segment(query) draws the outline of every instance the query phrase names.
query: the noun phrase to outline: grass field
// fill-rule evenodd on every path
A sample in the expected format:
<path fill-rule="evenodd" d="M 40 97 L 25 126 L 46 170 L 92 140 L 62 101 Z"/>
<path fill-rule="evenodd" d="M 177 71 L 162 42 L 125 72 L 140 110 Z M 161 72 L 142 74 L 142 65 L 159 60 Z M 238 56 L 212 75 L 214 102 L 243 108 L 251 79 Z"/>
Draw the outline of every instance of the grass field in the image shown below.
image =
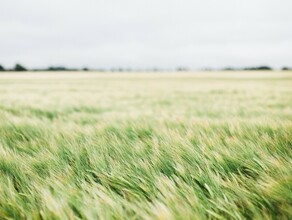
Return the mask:
<path fill-rule="evenodd" d="M 200 219 L 292 219 L 292 72 L 208 72 L 202 73 L 136 73 L 12 73 L 0 74 L 0 219 Z"/>

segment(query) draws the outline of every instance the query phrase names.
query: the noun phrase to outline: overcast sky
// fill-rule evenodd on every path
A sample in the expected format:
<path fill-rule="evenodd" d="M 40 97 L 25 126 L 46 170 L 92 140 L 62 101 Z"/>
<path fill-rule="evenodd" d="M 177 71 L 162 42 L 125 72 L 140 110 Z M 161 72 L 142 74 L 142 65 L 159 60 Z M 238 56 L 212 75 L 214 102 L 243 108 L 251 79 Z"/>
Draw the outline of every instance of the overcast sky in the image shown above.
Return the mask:
<path fill-rule="evenodd" d="M 239 67 L 244 66 L 269 65 L 278 68 L 284 65 L 292 66 L 292 0 L 286 0 L 2 0 L 0 8 L 0 63 L 6 67 L 11 67 L 17 62 L 31 68 L 46 67 L 50 65 L 63 65 L 73 67 L 81 67 L 102 68 L 119 67 L 150 68 L 154 67 L 165 68 L 173 68 L 180 66 L 191 68 L 202 68 L 206 67 L 219 68 L 229 66 Z"/>

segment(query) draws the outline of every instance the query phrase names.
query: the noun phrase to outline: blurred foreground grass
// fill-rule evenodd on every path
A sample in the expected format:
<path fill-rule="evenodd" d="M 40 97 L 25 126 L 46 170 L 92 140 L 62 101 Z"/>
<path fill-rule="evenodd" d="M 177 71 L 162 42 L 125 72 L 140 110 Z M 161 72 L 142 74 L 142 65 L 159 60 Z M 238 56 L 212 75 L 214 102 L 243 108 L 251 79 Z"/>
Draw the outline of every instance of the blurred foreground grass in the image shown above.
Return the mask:
<path fill-rule="evenodd" d="M 0 74 L 0 219 L 183 219 L 292 219 L 292 73 L 272 72 L 220 72 L 208 73 L 105 74 L 97 73 L 80 73 Z"/>

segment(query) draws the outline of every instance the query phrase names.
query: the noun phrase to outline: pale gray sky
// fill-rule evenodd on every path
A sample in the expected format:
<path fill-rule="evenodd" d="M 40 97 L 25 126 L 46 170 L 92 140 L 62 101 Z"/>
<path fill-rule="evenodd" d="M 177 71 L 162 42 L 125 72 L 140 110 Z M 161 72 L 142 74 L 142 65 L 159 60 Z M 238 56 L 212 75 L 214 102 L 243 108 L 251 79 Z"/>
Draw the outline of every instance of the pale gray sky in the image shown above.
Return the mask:
<path fill-rule="evenodd" d="M 287 0 L 2 0 L 0 8 L 0 63 L 6 67 L 10 67 L 19 62 L 31 68 L 53 65 L 61 65 L 77 67 L 105 68 L 118 67 L 151 68 L 151 67 L 170 68 L 181 66 L 192 68 L 201 68 L 206 67 L 219 68 L 227 66 L 239 67 L 244 66 L 269 65 L 278 68 L 284 65 L 292 66 L 292 0 Z"/>

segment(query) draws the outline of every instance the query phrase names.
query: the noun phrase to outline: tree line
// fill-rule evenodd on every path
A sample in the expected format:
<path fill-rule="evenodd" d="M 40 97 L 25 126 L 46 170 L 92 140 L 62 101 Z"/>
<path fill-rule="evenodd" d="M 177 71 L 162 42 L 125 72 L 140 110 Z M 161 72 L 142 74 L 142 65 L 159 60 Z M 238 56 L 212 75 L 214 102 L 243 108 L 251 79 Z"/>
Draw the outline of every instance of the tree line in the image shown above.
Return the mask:
<path fill-rule="evenodd" d="M 16 64 L 13 69 L 5 69 L 1 64 L 0 67 L 0 71 L 27 71 L 27 69 L 21 65 L 20 64 Z"/>
<path fill-rule="evenodd" d="M 13 68 L 9 69 L 3 68 L 5 67 L 0 64 L 0 71 L 18 71 L 16 72 L 23 71 L 87 71 L 90 69 L 86 68 L 79 69 L 75 68 L 68 68 L 61 66 L 52 66 L 47 68 L 41 69 L 29 69 L 20 64 L 17 63 Z"/>
<path fill-rule="evenodd" d="M 16 72 L 25 71 L 87 71 L 91 70 L 100 71 L 123 72 L 140 71 L 150 71 L 154 72 L 165 71 L 170 71 L 172 70 L 160 69 L 156 68 L 148 69 L 141 69 L 121 68 L 112 68 L 107 70 L 105 69 L 98 69 L 80 68 L 82 69 L 74 68 L 69 68 L 61 66 L 51 66 L 47 68 L 41 69 L 29 69 L 18 63 L 12 68 L 10 69 L 3 68 L 5 67 L 0 64 L 0 72 L 9 71 L 18 71 Z M 272 71 L 274 69 L 268 66 L 257 66 L 255 67 L 250 67 L 238 68 L 230 67 L 224 68 L 221 70 L 228 71 L 241 71 L 268 70 Z M 174 70 L 179 72 L 186 71 L 192 71 L 192 70 L 185 67 L 178 67 Z M 281 70 L 285 71 L 290 70 L 292 70 L 292 68 L 288 67 L 283 67 Z M 215 69 L 214 69 L 207 68 L 203 70 L 211 71 Z"/>

